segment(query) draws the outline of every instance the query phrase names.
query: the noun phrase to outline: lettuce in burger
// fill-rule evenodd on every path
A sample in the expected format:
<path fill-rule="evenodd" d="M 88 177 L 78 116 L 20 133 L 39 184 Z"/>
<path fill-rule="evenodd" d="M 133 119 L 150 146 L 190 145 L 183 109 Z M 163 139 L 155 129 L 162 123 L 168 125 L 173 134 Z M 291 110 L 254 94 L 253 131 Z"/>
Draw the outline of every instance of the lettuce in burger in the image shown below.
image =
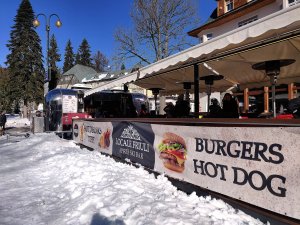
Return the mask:
<path fill-rule="evenodd" d="M 163 161 L 164 166 L 169 169 L 178 172 L 183 172 L 184 168 L 184 164 L 186 159 L 187 150 L 186 149 L 186 144 L 183 138 L 175 134 L 170 132 L 166 132 L 163 137 L 163 139 L 159 145 L 158 144 L 158 148 L 160 153 L 160 157 Z"/>

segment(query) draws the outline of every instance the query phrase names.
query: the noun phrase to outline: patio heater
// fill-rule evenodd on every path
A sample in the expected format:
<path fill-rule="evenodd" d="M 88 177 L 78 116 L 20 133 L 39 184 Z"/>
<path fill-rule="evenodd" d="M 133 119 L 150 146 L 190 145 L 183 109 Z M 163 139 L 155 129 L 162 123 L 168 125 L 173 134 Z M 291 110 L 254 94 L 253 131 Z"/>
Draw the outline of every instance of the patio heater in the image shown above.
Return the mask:
<path fill-rule="evenodd" d="M 161 88 L 151 88 L 148 90 L 151 90 L 153 95 L 154 95 L 155 107 L 155 115 L 158 115 L 157 104 L 157 97 L 159 93 L 160 90 L 164 90 Z"/>
<path fill-rule="evenodd" d="M 293 59 L 281 59 L 279 60 L 274 60 L 266 61 L 254 64 L 252 67 L 255 70 L 265 70 L 266 75 L 270 77 L 270 81 L 272 86 L 272 104 L 273 116 L 275 119 L 276 115 L 276 106 L 275 93 L 275 89 L 277 81 L 277 79 L 280 73 L 280 68 L 286 66 L 287 66 L 295 62 L 295 60 Z"/>
<path fill-rule="evenodd" d="M 200 77 L 200 80 L 204 80 L 205 81 L 207 96 L 207 112 L 209 112 L 210 101 L 211 91 L 212 86 L 214 83 L 214 81 L 223 79 L 225 77 L 221 75 L 208 75 L 206 76 Z"/>
<path fill-rule="evenodd" d="M 190 92 L 191 86 L 195 83 L 193 82 L 188 81 L 185 81 L 181 82 L 175 82 L 178 84 L 183 84 L 183 88 L 185 91 L 184 95 L 184 99 L 190 103 Z"/>

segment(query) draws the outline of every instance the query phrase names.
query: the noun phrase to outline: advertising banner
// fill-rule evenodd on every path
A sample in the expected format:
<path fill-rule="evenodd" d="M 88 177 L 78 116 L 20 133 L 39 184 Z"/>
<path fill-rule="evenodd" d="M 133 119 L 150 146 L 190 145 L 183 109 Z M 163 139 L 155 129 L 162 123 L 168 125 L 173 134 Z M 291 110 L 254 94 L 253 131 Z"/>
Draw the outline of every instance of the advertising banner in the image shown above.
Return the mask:
<path fill-rule="evenodd" d="M 133 162 L 138 163 L 148 168 L 152 169 L 154 168 L 155 158 L 153 146 L 154 138 L 154 134 L 151 127 L 151 124 L 136 123 L 122 122 L 113 122 L 113 155 L 120 158 L 125 159 L 129 159 Z"/>
<path fill-rule="evenodd" d="M 112 155 L 112 124 L 109 122 L 96 122 L 79 120 L 75 120 L 74 122 L 73 120 L 73 139 L 77 142 L 84 145 L 99 151 L 105 153 Z"/>
<path fill-rule="evenodd" d="M 176 126 L 129 122 L 99 122 L 76 120 L 73 123 L 73 137 L 76 142 L 108 154 L 140 164 L 150 169 L 213 191 L 293 218 L 300 219 L 300 162 L 299 164 L 300 154 L 299 148 L 300 144 L 300 128 L 294 127 L 215 127 L 193 126 Z"/>
<path fill-rule="evenodd" d="M 238 127 L 196 127 L 157 125 L 152 124 L 152 128 L 155 134 L 154 148 L 155 150 L 155 166 L 154 170 L 199 186 L 255 205 L 281 214 L 300 219 L 300 164 L 298 160 L 300 157 L 299 142 L 300 128 Z"/>

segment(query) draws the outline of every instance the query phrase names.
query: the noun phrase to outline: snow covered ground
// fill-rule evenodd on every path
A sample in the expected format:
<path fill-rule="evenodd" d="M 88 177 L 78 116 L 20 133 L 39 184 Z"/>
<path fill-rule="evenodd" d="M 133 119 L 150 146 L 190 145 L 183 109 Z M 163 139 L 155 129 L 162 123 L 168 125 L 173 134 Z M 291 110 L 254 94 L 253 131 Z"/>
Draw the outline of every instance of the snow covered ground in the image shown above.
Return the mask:
<path fill-rule="evenodd" d="M 188 195 L 178 190 L 162 175 L 156 178 L 141 167 L 137 168 L 133 166 L 117 162 L 112 159 L 97 152 L 79 148 L 74 142 L 61 139 L 53 134 L 31 134 L 29 138 L 18 138 L 16 142 L 12 141 L 5 141 L 4 137 L 0 137 L 0 199 L 0 225 L 7 225 L 53 225 L 62 224 L 109 225 L 113 224 L 122 225 L 150 224 L 183 225 L 193 224 L 230 225 L 237 225 L 246 224 L 251 225 L 262 224 L 261 222 L 219 200 L 215 200 L 210 197 L 199 197 L 194 194 Z M 29 122 L 16 119 L 12 119 L 8 124 L 16 125 Z"/>

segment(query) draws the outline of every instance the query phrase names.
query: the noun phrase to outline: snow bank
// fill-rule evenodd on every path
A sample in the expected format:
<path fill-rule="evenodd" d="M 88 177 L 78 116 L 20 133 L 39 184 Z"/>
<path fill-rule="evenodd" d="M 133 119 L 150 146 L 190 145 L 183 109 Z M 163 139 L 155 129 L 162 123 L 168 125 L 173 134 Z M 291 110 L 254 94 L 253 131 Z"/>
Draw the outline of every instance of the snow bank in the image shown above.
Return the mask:
<path fill-rule="evenodd" d="M 96 152 L 91 152 L 85 149 L 81 149 L 72 141 L 67 141 L 59 138 L 53 134 L 37 134 L 16 143 L 0 143 L 0 220 L 2 225 L 46 224 L 50 225 L 65 224 L 70 224 L 74 225 L 87 224 L 95 225 L 100 224 L 109 224 L 130 225 L 134 224 L 187 225 L 191 224 L 238 225 L 244 224 L 253 225 L 263 224 L 261 222 L 219 200 L 215 200 L 210 197 L 198 197 L 195 193 L 188 195 L 178 190 L 169 182 L 167 178 L 161 175 L 157 179 L 142 168 L 136 168 L 130 165 L 116 162 L 111 158 Z"/>

